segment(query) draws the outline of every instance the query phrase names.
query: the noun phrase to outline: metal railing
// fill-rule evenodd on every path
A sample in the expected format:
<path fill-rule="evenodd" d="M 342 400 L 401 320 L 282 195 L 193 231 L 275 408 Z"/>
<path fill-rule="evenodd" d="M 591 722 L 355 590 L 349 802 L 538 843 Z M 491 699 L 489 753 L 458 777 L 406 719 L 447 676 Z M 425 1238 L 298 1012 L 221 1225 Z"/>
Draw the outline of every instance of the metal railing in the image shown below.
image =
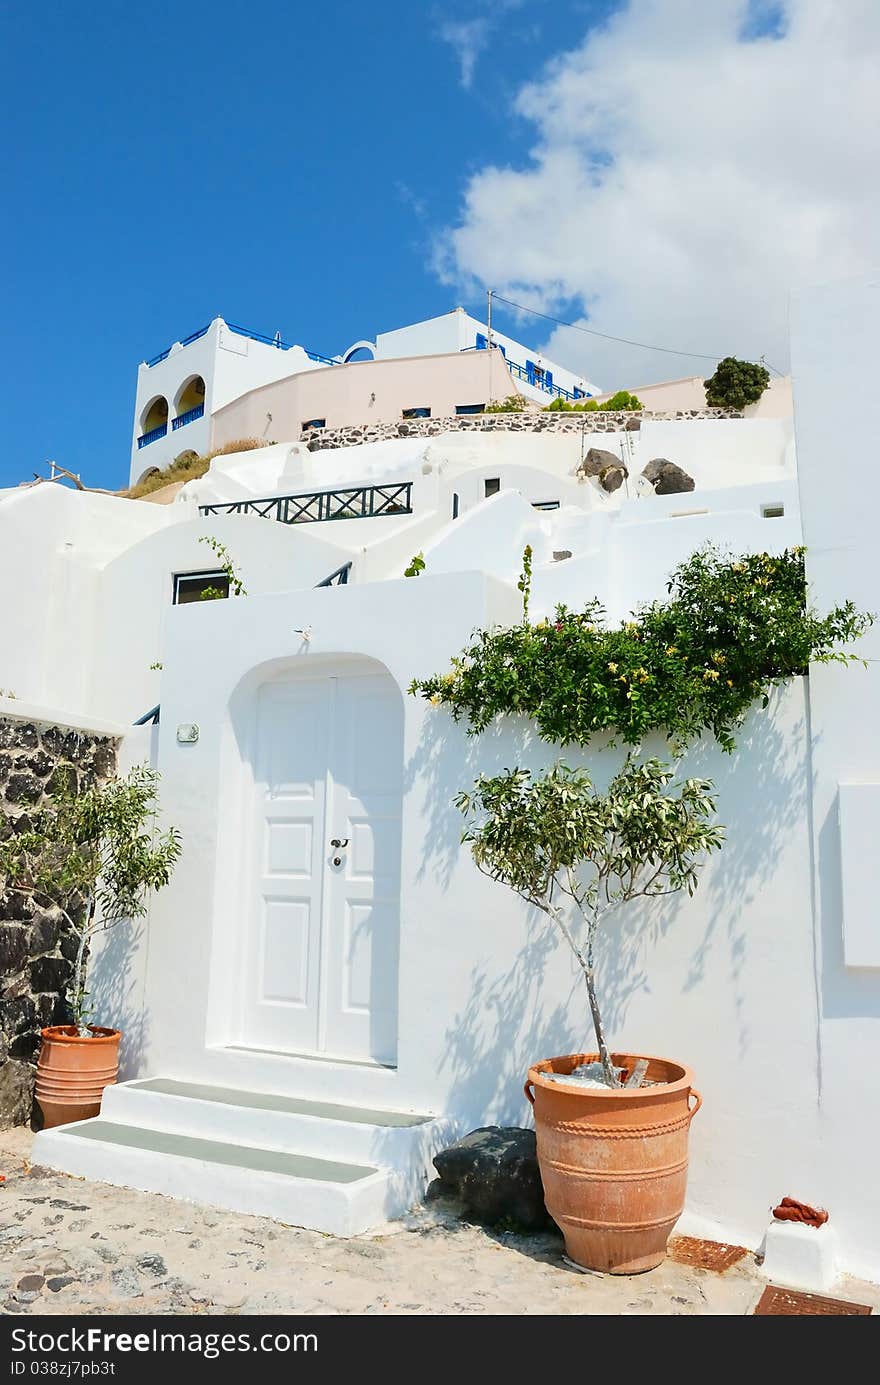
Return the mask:
<path fill-rule="evenodd" d="M 174 418 L 172 422 L 173 430 L 176 430 L 192 422 L 199 420 L 204 416 L 205 407 L 203 403 Z"/>
<path fill-rule="evenodd" d="M 336 569 L 333 573 L 316 584 L 316 588 L 325 588 L 335 586 L 347 585 L 353 563 L 350 559 L 350 561 Z"/>
<path fill-rule="evenodd" d="M 523 381 L 549 395 L 562 398 L 569 402 L 573 402 L 591 397 L 587 392 L 575 389 L 571 391 L 553 381 L 552 374 L 542 368 L 531 365 L 524 366 L 508 357 L 505 348 L 493 340 L 492 346 L 501 351 L 508 369 L 513 377 Z M 473 347 L 462 348 L 462 352 L 488 349 L 488 341 L 484 338 L 478 337 L 477 344 Z"/>
<path fill-rule="evenodd" d="M 227 328 L 235 334 L 283 350 L 289 350 L 294 344 L 282 340 L 279 333 L 272 336 L 254 331 L 231 323 L 226 323 Z M 321 364 L 336 365 L 339 361 L 319 353 L 302 348 L 309 359 Z M 206 335 L 210 327 L 210 323 L 180 341 L 181 347 L 186 346 Z M 147 367 L 151 367 L 168 358 L 171 350 L 170 346 L 146 362 Z"/>
<path fill-rule="evenodd" d="M 168 429 L 167 422 L 152 429 L 137 438 L 137 444 L 138 450 L 167 435 Z"/>
<path fill-rule="evenodd" d="M 160 721 L 160 704 L 156 705 L 133 723 L 136 727 L 150 724 L 158 725 Z"/>
<path fill-rule="evenodd" d="M 199 509 L 202 515 L 232 514 L 252 514 L 290 525 L 302 523 L 408 514 L 412 513 L 412 481 L 387 485 L 375 485 L 283 496 L 201 505 Z"/>

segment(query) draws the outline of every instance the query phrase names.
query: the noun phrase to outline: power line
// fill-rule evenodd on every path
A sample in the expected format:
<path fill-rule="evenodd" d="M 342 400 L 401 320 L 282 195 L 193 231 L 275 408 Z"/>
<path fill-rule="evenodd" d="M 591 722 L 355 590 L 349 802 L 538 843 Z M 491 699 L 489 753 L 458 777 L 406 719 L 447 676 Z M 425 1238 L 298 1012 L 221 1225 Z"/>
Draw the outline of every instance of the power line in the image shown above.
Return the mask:
<path fill-rule="evenodd" d="M 563 320 L 505 298 L 493 290 L 492 298 L 522 311 L 564 327 L 607 340 L 658 352 L 699 359 L 711 360 L 716 363 L 723 358 L 721 354 L 714 354 L 686 352 L 645 343 L 605 333 Z M 768 362 L 763 362 L 777 375 L 783 374 Z"/>

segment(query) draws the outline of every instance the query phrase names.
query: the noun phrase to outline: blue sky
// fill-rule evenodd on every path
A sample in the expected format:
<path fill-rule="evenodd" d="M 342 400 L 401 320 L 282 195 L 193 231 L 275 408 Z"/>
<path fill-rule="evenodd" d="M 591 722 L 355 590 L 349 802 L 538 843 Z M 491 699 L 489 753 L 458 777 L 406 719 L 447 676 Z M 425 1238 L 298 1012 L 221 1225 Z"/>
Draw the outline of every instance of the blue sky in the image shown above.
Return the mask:
<path fill-rule="evenodd" d="M 4 171 L 2 374 L 5 422 L 0 485 L 26 480 L 50 456 L 96 485 L 124 485 L 137 363 L 217 315 L 333 355 L 355 339 L 452 308 L 461 296 L 431 268 L 436 229 L 454 219 L 465 179 L 485 163 L 516 159 L 529 130 L 511 111 L 511 93 L 557 49 L 561 26 L 580 33 L 605 6 L 557 3 L 543 23 L 517 5 L 424 5 L 405 0 L 333 0 L 322 5 L 226 0 L 81 5 L 49 0 L 46 5 L 9 7 L 5 24 L 7 110 L 14 112 Z M 483 26 L 471 32 L 453 27 L 476 20 Z M 480 61 L 469 73 L 467 53 L 476 51 Z"/>
<path fill-rule="evenodd" d="M 334 1 L 308 6 L 284 0 L 156 0 L 147 8 L 122 0 L 6 5 L 0 35 L 5 58 L 0 368 L 4 423 L 0 484 L 16 484 L 53 457 L 93 485 L 120 486 L 126 478 L 137 363 L 217 316 L 333 354 L 360 338 L 463 305 L 481 313 L 485 287 L 593 330 L 673 349 L 670 356 L 526 318 L 500 319 L 506 330 L 610 389 L 710 371 L 717 356 L 732 354 L 787 369 L 789 291 L 876 268 L 880 229 L 880 181 L 871 177 L 880 112 L 880 6 L 867 0 L 562 0 L 548 8 L 520 0 Z"/>

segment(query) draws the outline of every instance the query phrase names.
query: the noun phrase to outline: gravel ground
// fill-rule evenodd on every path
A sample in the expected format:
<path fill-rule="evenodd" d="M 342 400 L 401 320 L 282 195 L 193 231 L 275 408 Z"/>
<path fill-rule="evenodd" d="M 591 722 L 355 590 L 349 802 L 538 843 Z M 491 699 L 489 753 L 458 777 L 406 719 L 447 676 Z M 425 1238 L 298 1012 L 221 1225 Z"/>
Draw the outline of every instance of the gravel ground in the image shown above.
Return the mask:
<path fill-rule="evenodd" d="M 579 1274 L 564 1263 L 560 1235 L 525 1235 L 488 1230 L 460 1221 L 452 1205 L 438 1200 L 380 1234 L 344 1240 L 276 1223 L 56 1174 L 29 1164 L 30 1131 L 14 1130 L 0 1133 L 0 1295 L 1 1314 L 427 1314 L 746 1315 L 765 1287 L 751 1255 L 722 1275 L 670 1262 L 647 1274 L 627 1279 Z M 880 1287 L 843 1283 L 837 1294 L 880 1307 Z"/>

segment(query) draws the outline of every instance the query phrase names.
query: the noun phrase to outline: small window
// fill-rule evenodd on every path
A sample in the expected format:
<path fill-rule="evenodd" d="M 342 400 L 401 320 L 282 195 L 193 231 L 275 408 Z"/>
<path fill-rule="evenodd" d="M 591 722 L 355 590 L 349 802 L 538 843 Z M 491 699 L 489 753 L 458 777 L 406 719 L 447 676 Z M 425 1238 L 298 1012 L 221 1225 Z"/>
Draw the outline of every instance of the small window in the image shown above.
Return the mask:
<path fill-rule="evenodd" d="M 485 403 L 476 403 L 478 404 L 456 405 L 455 410 L 457 416 L 479 414 L 485 412 Z"/>
<path fill-rule="evenodd" d="M 402 410 L 402 415 L 403 419 L 418 419 L 431 417 L 431 407 L 416 407 L 406 408 Z"/>
<path fill-rule="evenodd" d="M 488 337 L 481 333 L 477 333 L 475 339 L 475 349 L 480 350 L 487 349 L 488 345 Z"/>
<path fill-rule="evenodd" d="M 772 518 L 783 517 L 785 512 L 783 503 L 770 504 L 762 505 L 761 510 L 762 517 L 767 518 Z"/>
<path fill-rule="evenodd" d="M 188 604 L 205 600 L 227 598 L 229 594 L 229 577 L 224 570 L 182 574 L 175 574 L 173 600 L 174 604 Z"/>
<path fill-rule="evenodd" d="M 484 482 L 484 495 L 486 499 L 500 492 L 500 478 L 487 478 Z"/>
<path fill-rule="evenodd" d="M 541 511 L 554 511 L 560 509 L 560 502 L 557 498 L 556 500 L 549 500 L 532 502 L 532 507 Z"/>
<path fill-rule="evenodd" d="M 302 431 L 313 430 L 320 430 L 326 427 L 326 418 L 313 418 L 302 423 L 301 428 Z"/>

